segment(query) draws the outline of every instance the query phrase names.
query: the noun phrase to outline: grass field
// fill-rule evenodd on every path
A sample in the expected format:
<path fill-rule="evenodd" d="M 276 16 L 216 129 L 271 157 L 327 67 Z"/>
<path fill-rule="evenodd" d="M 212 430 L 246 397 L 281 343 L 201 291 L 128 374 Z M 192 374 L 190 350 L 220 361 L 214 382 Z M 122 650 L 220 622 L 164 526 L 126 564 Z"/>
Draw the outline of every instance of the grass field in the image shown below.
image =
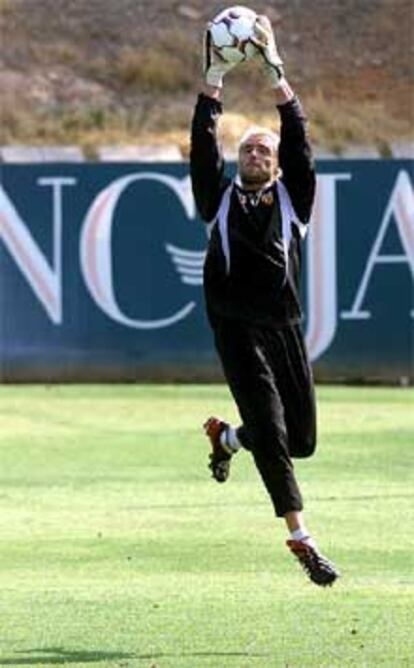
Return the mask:
<path fill-rule="evenodd" d="M 314 458 L 295 465 L 306 501 L 308 523 L 326 552 L 344 573 L 336 586 L 325 591 L 311 584 L 287 551 L 283 523 L 274 519 L 272 509 L 247 451 L 237 455 L 230 480 L 223 487 L 212 481 L 206 468 L 207 447 L 199 427 L 207 415 L 216 412 L 233 421 L 236 413 L 224 386 L 36 386 L 0 387 L 0 666 L 76 666 L 160 668 L 394 668 L 414 666 L 414 530 L 414 389 L 318 387 L 320 447 Z"/>

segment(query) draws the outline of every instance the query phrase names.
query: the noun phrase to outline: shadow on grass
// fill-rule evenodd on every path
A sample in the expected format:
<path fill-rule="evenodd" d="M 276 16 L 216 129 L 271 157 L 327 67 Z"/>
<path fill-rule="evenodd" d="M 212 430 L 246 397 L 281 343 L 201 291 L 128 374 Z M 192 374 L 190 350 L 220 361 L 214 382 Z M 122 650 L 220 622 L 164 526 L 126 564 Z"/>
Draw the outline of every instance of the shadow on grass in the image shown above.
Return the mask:
<path fill-rule="evenodd" d="M 74 663 L 94 663 L 112 660 L 125 660 L 135 658 L 135 655 L 128 653 L 95 651 L 91 652 L 79 650 L 80 651 L 73 651 L 58 647 L 48 648 L 30 649 L 23 651 L 17 652 L 14 658 L 9 657 L 7 658 L 0 657 L 0 666 L 45 665 L 60 665 Z"/>
<path fill-rule="evenodd" d="M 110 652 L 96 651 L 90 652 L 81 650 L 77 651 L 65 650 L 64 648 L 54 647 L 55 648 L 29 649 L 24 651 L 16 652 L 16 657 L 0 658 L 0 666 L 47 665 L 59 665 L 75 663 L 96 663 L 113 660 L 125 661 L 125 664 L 121 663 L 118 666 L 128 666 L 127 659 L 142 660 L 150 660 L 162 658 L 177 658 L 188 657 L 192 658 L 211 657 L 269 657 L 265 654 L 245 652 L 183 652 L 174 654 L 172 653 L 153 653 L 143 654 L 116 652 Z"/>
<path fill-rule="evenodd" d="M 317 495 L 313 496 L 313 501 L 318 502 L 327 503 L 348 501 L 352 502 L 365 501 L 374 501 L 378 499 L 387 500 L 409 499 L 414 498 L 414 494 L 409 492 L 403 492 L 385 495 L 372 493 L 354 495 L 344 494 L 320 496 Z M 135 511 L 172 510 L 195 509 L 228 508 L 226 501 L 212 503 L 210 502 L 201 503 L 159 504 L 139 504 L 128 506 L 126 510 Z M 259 501 L 237 502 L 237 508 L 269 508 L 268 500 Z"/>

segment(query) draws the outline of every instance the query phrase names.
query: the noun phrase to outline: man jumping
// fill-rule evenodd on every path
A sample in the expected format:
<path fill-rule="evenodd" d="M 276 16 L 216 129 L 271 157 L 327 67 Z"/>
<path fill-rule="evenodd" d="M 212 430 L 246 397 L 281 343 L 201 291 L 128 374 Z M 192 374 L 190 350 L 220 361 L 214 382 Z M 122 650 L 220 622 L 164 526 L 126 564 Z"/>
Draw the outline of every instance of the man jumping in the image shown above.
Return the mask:
<path fill-rule="evenodd" d="M 207 312 L 226 379 L 242 419 L 242 425 L 236 429 L 217 417 L 210 417 L 203 427 L 211 445 L 210 466 L 214 478 L 221 483 L 228 478 L 232 458 L 241 446 L 250 451 L 273 504 L 276 516 L 284 518 L 290 534 L 287 544 L 314 583 L 323 586 L 332 584 L 339 575 L 334 565 L 323 556 L 304 525 L 302 497 L 295 477 L 292 459 L 312 456 L 316 446 L 316 412 L 313 380 L 300 323 L 302 315 L 299 294 L 301 243 L 310 218 L 315 189 L 315 172 L 301 104 L 285 78 L 270 22 L 262 16 L 259 52 L 269 79 L 280 118 L 280 139 L 271 129 L 252 127 L 240 140 L 237 177 L 232 180 L 225 175 L 223 158 L 217 137 L 217 124 L 223 108 L 220 100 L 224 75 L 235 66 L 219 59 L 211 48 L 209 39 L 205 39 L 205 89 L 198 97 L 192 124 L 191 151 L 191 178 L 197 208 L 204 222 L 214 221 L 204 269 L 204 281 Z"/>

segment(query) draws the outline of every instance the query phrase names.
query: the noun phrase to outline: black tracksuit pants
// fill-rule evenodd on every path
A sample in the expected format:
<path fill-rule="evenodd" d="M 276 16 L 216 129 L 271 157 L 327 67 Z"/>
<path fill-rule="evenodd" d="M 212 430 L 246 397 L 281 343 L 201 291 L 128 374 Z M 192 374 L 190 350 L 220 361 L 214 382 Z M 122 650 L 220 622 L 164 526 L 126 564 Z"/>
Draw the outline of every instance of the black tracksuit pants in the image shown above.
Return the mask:
<path fill-rule="evenodd" d="M 303 508 L 301 493 L 294 475 L 292 457 L 307 457 L 313 454 L 316 446 L 316 409 L 312 374 L 300 326 L 294 325 L 278 328 L 251 325 L 238 321 L 222 319 L 214 327 L 215 341 L 226 379 L 238 408 L 243 423 L 237 434 L 244 446 L 251 451 L 257 467 L 272 501 L 277 516 L 283 516 L 286 512 Z"/>

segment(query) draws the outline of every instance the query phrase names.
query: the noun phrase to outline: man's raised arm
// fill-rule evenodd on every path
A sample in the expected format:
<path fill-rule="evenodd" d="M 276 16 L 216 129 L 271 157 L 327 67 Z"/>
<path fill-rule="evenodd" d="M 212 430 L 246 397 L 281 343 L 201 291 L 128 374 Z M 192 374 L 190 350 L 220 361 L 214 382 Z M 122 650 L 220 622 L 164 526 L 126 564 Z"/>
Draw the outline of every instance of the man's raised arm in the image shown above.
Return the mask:
<path fill-rule="evenodd" d="M 200 92 L 194 111 L 191 134 L 190 170 L 193 192 L 197 208 L 202 219 L 208 222 L 214 218 L 220 203 L 220 199 L 223 188 L 222 186 L 224 169 L 224 161 L 217 137 L 217 128 L 218 120 L 222 112 L 222 106 L 220 100 Z"/>
<path fill-rule="evenodd" d="M 274 93 L 274 97 L 280 116 L 281 121 L 279 155 L 279 165 L 283 174 L 282 179 L 288 191 L 297 215 L 303 223 L 307 223 L 310 216 L 315 190 L 315 174 L 312 153 L 306 130 L 306 118 L 300 103 L 286 79 L 282 62 L 277 49 L 271 24 L 267 17 L 261 15 L 258 22 L 259 29 L 257 46 L 264 62 L 265 69 Z"/>
<path fill-rule="evenodd" d="M 203 91 L 198 97 L 192 121 L 191 135 L 190 168 L 193 192 L 197 208 L 202 218 L 207 222 L 211 221 L 216 215 L 224 189 L 229 180 L 224 178 L 224 161 L 217 134 L 218 120 L 222 113 L 222 105 L 220 98 L 224 76 L 236 65 L 222 61 L 216 56 L 211 45 L 211 37 L 208 27 L 204 35 L 203 52 L 203 65 L 205 80 Z"/>

